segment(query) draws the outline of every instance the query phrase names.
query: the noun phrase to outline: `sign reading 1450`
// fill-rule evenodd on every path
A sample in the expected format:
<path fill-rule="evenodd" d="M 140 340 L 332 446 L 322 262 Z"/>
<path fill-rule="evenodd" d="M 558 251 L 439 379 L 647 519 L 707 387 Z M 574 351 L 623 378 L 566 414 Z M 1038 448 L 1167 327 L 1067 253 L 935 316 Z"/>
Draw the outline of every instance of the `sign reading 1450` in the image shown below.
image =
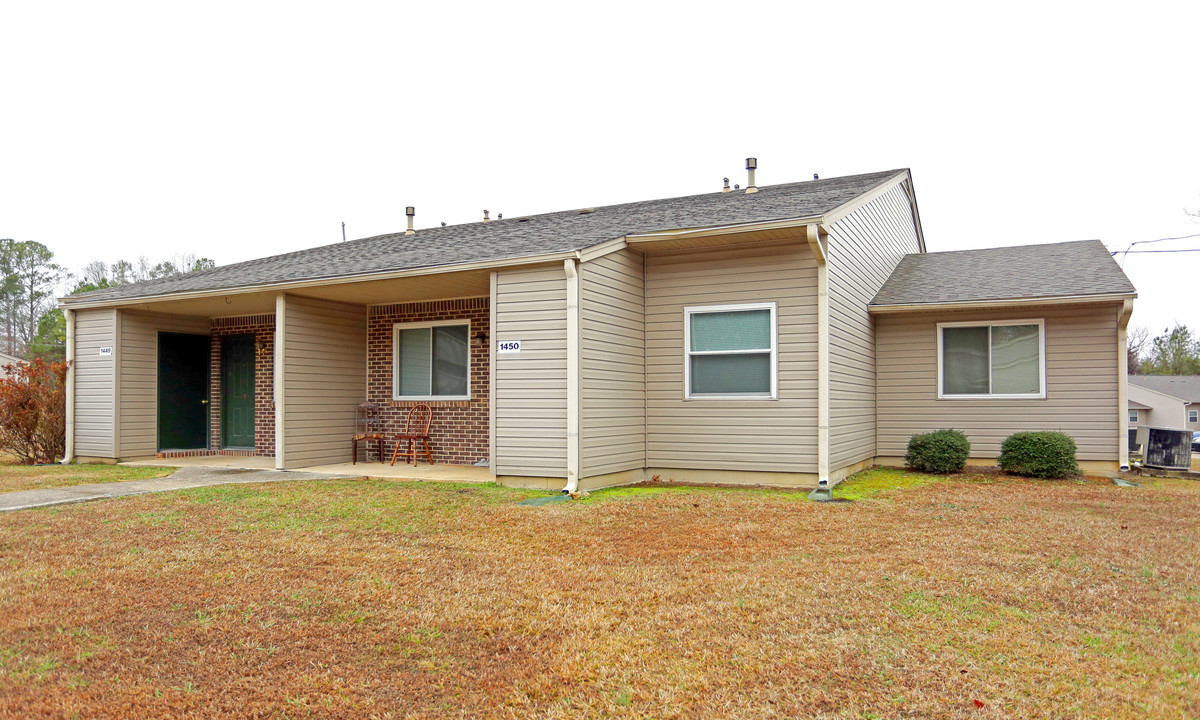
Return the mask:
<path fill-rule="evenodd" d="M 497 345 L 497 353 L 519 353 L 521 350 L 521 340 L 506 340 L 504 341 L 499 341 Z"/>

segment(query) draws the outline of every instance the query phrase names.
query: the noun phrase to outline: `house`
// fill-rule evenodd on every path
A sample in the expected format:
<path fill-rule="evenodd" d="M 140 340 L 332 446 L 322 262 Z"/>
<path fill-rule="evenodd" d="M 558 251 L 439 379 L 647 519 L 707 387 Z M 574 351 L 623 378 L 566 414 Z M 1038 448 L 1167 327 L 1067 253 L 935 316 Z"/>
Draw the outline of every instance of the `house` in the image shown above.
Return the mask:
<path fill-rule="evenodd" d="M 1130 375 L 1128 379 L 1129 395 L 1129 420 L 1130 424 L 1180 429 L 1200 430 L 1200 376 L 1176 376 Z"/>
<path fill-rule="evenodd" d="M 0 373 L 5 377 L 13 377 L 18 366 L 28 364 L 26 360 L 9 354 L 0 352 Z"/>
<path fill-rule="evenodd" d="M 1019 430 L 1054 428 L 1076 437 L 1083 466 L 1110 469 L 1126 464 L 1125 330 L 1136 291 L 1099 241 L 927 254 L 910 171 L 898 170 L 762 187 L 740 190 L 414 230 L 409 207 L 409 230 L 64 298 L 70 359 L 67 453 L 79 461 L 110 461 L 155 455 L 237 453 L 270 456 L 280 470 L 349 461 L 355 405 L 367 398 L 381 405 L 393 428 L 414 403 L 434 406 L 433 441 L 438 462 L 469 464 L 486 459 L 500 483 L 571 490 L 633 482 L 656 475 L 679 481 L 814 486 L 876 463 L 900 463 L 910 434 L 950 426 L 966 430 L 978 460 L 993 459 L 1004 436 Z"/>

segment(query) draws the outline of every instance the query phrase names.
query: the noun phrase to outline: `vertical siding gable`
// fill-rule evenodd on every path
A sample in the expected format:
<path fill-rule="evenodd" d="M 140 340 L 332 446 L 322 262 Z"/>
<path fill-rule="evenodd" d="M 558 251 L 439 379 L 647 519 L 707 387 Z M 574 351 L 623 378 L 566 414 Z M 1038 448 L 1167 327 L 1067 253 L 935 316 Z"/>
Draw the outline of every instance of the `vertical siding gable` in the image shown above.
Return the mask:
<path fill-rule="evenodd" d="M 828 275 L 830 351 L 830 468 L 836 470 L 873 457 L 876 449 L 875 403 L 876 399 L 876 363 L 875 330 L 867 305 L 882 286 L 904 255 L 921 251 L 909 199 L 901 183 L 880 196 L 832 224 L 829 229 L 827 270 Z"/>

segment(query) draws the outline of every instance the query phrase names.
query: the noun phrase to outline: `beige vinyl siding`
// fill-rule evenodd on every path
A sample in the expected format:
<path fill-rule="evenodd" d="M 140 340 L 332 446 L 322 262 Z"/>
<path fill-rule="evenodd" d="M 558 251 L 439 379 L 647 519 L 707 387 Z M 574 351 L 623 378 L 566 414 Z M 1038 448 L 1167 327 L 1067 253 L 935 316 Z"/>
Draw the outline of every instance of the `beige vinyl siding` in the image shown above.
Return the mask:
<path fill-rule="evenodd" d="M 366 399 L 366 307 L 288 295 L 284 299 L 285 308 L 284 335 L 282 346 L 283 439 L 284 457 L 280 459 L 285 469 L 351 461 L 350 437 L 354 429 L 356 406 Z"/>
<path fill-rule="evenodd" d="M 74 452 L 76 456 L 115 458 L 115 391 L 116 355 L 100 356 L 100 347 L 116 347 L 117 311 L 110 309 L 78 310 L 75 315 L 75 383 Z"/>
<path fill-rule="evenodd" d="M 622 250 L 581 265 L 581 477 L 589 477 L 645 467 L 645 314 L 643 256 L 628 250 Z"/>
<path fill-rule="evenodd" d="M 495 462 L 497 475 L 545 477 L 565 477 L 567 460 L 567 355 L 566 332 L 566 280 L 563 266 L 558 264 L 525 269 L 497 271 L 496 280 L 496 325 L 492 342 L 519 340 L 523 346 L 519 353 L 497 353 L 495 363 Z"/>
<path fill-rule="evenodd" d="M 210 321 L 206 318 L 167 315 L 132 311 L 120 311 L 120 355 L 118 384 L 118 403 L 120 427 L 118 456 L 124 459 L 153 456 L 158 451 L 157 426 L 158 332 L 190 333 L 208 336 L 210 332 Z"/>
<path fill-rule="evenodd" d="M 904 255 L 921 251 L 911 207 L 903 185 L 898 185 L 831 225 L 827 252 L 830 352 L 830 466 L 835 470 L 872 458 L 875 452 L 875 334 L 867 307 Z"/>
<path fill-rule="evenodd" d="M 647 466 L 658 468 L 799 472 L 817 472 L 817 265 L 807 246 L 797 243 L 748 249 L 647 256 L 646 264 Z M 777 302 L 778 400 L 684 400 L 684 307 L 691 306 L 770 302 Z"/>
<path fill-rule="evenodd" d="M 1003 438 L 1016 431 L 1053 430 L 1064 432 L 1076 440 L 1080 460 L 1116 461 L 1119 447 L 1119 408 L 1116 317 L 1120 305 L 1093 305 L 1028 307 L 1003 311 L 972 311 L 877 315 L 876 320 L 878 363 L 878 457 L 902 457 L 911 434 L 950 427 L 965 432 L 970 440 L 972 457 L 995 458 Z M 941 322 L 1045 319 L 1046 399 L 938 399 L 937 324 Z"/>

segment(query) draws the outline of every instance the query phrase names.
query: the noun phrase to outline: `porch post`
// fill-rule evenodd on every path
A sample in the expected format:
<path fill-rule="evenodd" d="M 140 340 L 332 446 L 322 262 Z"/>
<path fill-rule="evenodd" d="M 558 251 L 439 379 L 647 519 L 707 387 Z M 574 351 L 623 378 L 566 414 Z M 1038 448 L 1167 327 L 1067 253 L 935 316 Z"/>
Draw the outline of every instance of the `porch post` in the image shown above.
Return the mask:
<path fill-rule="evenodd" d="M 1128 427 L 1128 355 L 1127 328 L 1133 308 L 1133 300 L 1125 300 L 1118 313 L 1117 322 L 1118 386 L 1118 422 L 1119 432 L 1118 461 L 1119 469 L 1123 471 L 1130 469 L 1129 456 Z"/>
<path fill-rule="evenodd" d="M 275 416 L 275 469 L 284 470 L 285 441 L 286 431 L 285 424 L 284 365 L 286 302 L 286 296 L 283 292 L 276 295 L 274 343 L 273 390 L 273 401 Z"/>
<path fill-rule="evenodd" d="M 65 359 L 67 363 L 65 386 L 65 440 L 63 464 L 70 464 L 74 459 L 75 388 L 75 313 L 72 309 L 64 309 L 65 335 Z"/>

